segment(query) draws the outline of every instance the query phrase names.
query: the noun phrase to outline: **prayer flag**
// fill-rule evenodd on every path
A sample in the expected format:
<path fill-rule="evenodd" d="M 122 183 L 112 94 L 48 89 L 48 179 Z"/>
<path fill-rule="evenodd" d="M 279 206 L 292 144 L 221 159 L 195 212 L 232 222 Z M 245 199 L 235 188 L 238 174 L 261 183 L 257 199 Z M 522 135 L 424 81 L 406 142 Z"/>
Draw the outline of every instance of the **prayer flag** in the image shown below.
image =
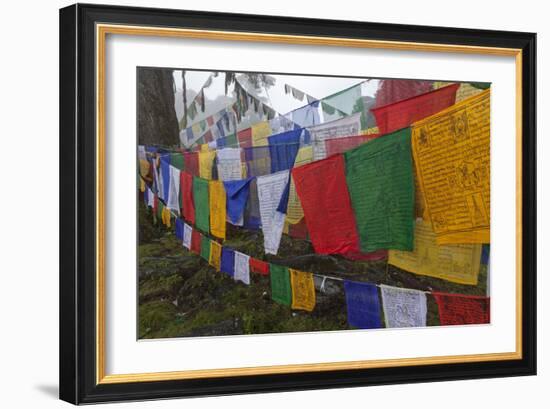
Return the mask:
<path fill-rule="evenodd" d="M 406 128 L 391 134 L 385 135 L 345 153 L 346 179 L 354 212 L 360 240 L 360 250 L 366 252 L 370 252 L 382 249 L 395 249 L 411 251 L 413 247 L 414 225 L 414 182 L 412 170 L 412 162 L 410 150 L 410 129 Z"/>
<path fill-rule="evenodd" d="M 303 209 L 308 232 L 315 252 L 319 254 L 342 254 L 359 251 L 359 238 L 356 226 L 356 222 L 352 208 L 349 194 L 347 189 L 343 155 L 336 155 L 329 158 L 299 167 L 292 170 L 292 175 Z"/>
<path fill-rule="evenodd" d="M 210 232 L 209 231 L 209 186 L 208 188 L 209 183 L 207 180 L 196 177 L 193 177 L 193 197 L 195 213 L 195 226 L 199 229 L 206 233 Z"/>
<path fill-rule="evenodd" d="M 293 167 L 300 144 L 300 136 L 302 132 L 301 128 L 274 135 L 268 137 L 271 165 L 271 173 L 289 169 Z"/>
<path fill-rule="evenodd" d="M 199 167 L 199 153 L 197 152 L 185 152 L 184 155 L 185 166 L 185 170 L 194 176 L 199 176 L 200 172 Z"/>
<path fill-rule="evenodd" d="M 210 258 L 210 247 L 211 247 L 210 243 L 210 239 L 205 235 L 201 235 L 201 239 L 200 254 L 201 258 L 202 258 L 208 262 Z"/>
<path fill-rule="evenodd" d="M 288 201 L 286 216 L 286 222 L 290 224 L 295 224 L 299 223 L 303 220 L 304 214 L 302 206 L 298 195 L 296 191 L 295 183 L 293 178 L 291 178 L 289 190 Z M 304 146 L 299 149 L 294 164 L 294 168 L 310 163 L 313 159 L 313 151 L 312 146 Z"/>
<path fill-rule="evenodd" d="M 165 206 L 163 206 L 162 213 L 162 221 L 165 226 L 169 228 L 170 226 L 171 228 L 171 214 L 169 209 Z"/>
<path fill-rule="evenodd" d="M 490 239 L 490 88 L 424 120 L 412 125 L 412 145 L 418 180 L 424 199 L 427 214 L 432 223 L 438 244 L 463 243 L 488 243 Z"/>
<path fill-rule="evenodd" d="M 227 219 L 233 224 L 239 224 L 242 219 L 249 195 L 250 181 L 251 183 L 252 178 L 232 181 L 227 181 L 223 182 L 227 199 L 226 209 L 227 207 Z"/>
<path fill-rule="evenodd" d="M 250 271 L 263 275 L 268 275 L 269 273 L 269 263 L 266 262 L 255 258 L 254 257 L 250 257 L 249 263 L 250 267 Z"/>
<path fill-rule="evenodd" d="M 177 152 L 179 153 L 172 153 L 171 156 L 170 163 L 171 165 L 176 167 L 177 169 L 181 171 L 185 169 L 184 162 L 184 157 L 181 153 Z"/>
<path fill-rule="evenodd" d="M 201 252 L 201 247 L 202 235 L 197 229 L 193 229 L 192 233 L 191 244 L 190 250 L 194 253 L 196 254 L 200 254 Z"/>
<path fill-rule="evenodd" d="M 223 239 L 226 237 L 226 195 L 223 182 L 218 180 L 209 181 L 209 193 L 210 231 L 213 236 Z"/>
<path fill-rule="evenodd" d="M 189 250 L 191 249 L 192 237 L 193 228 L 189 225 L 186 223 L 184 223 L 183 238 L 183 246 L 185 247 Z"/>
<path fill-rule="evenodd" d="M 426 295 L 423 291 L 380 285 L 385 322 L 387 328 L 413 327 L 419 327 L 426 326 L 427 312 L 427 304 Z"/>
<path fill-rule="evenodd" d="M 195 224 L 195 211 L 193 195 L 193 177 L 189 172 L 184 171 L 180 173 L 180 181 L 181 201 L 182 213 L 185 220 L 190 223 Z"/>
<path fill-rule="evenodd" d="M 421 120 L 445 109 L 449 107 L 455 103 L 456 92 L 458 88 L 457 83 L 446 87 L 388 105 L 372 109 L 372 111 L 376 118 L 377 125 L 381 134 L 389 133 L 409 126 L 414 122 Z"/>
<path fill-rule="evenodd" d="M 223 181 L 232 180 L 237 180 L 242 178 L 241 152 L 241 148 L 225 148 L 217 151 L 217 161 L 218 179 Z"/>
<path fill-rule="evenodd" d="M 271 134 L 271 128 L 268 121 L 262 121 L 251 126 L 251 130 L 252 146 L 264 146 L 268 145 L 267 137 Z"/>
<path fill-rule="evenodd" d="M 344 280 L 344 286 L 347 308 L 348 324 L 352 327 L 361 329 L 382 328 L 380 316 L 380 307 L 377 287 L 373 284 L 360 282 L 355 282 Z"/>
<path fill-rule="evenodd" d="M 160 156 L 160 165 L 162 185 L 163 188 L 161 197 L 165 203 L 168 201 L 168 197 L 170 181 L 170 155 Z"/>
<path fill-rule="evenodd" d="M 229 275 L 233 277 L 234 275 L 235 255 L 235 251 L 229 247 L 223 246 L 221 253 L 221 258 L 220 271 Z"/>
<path fill-rule="evenodd" d="M 270 273 L 271 287 L 272 299 L 278 303 L 284 305 L 290 306 L 292 301 L 292 294 L 289 271 L 287 267 L 278 265 L 270 264 Z"/>
<path fill-rule="evenodd" d="M 339 153 L 343 153 L 371 140 L 376 138 L 380 135 L 375 133 L 376 134 L 359 135 L 344 137 L 329 139 L 325 140 L 326 157 L 328 157 Z"/>
<path fill-rule="evenodd" d="M 288 181 L 289 171 L 285 170 L 271 175 L 262 176 L 257 179 L 258 195 L 262 227 L 262 231 L 264 236 L 264 248 L 266 254 L 277 254 L 284 224 L 284 219 L 285 215 L 277 211 L 282 195 Z"/>
<path fill-rule="evenodd" d="M 167 207 L 171 210 L 175 211 L 179 213 L 180 209 L 180 170 L 174 166 L 169 165 L 170 172 L 169 183 L 169 190 L 168 194 Z"/>
<path fill-rule="evenodd" d="M 290 269 L 290 276 L 292 291 L 292 303 L 291 308 L 303 310 L 311 312 L 315 308 L 316 300 L 316 296 L 313 275 L 312 273 L 304 272 L 298 270 Z"/>
<path fill-rule="evenodd" d="M 437 245 L 436 238 L 429 221 L 416 221 L 414 239 L 414 251 L 410 252 L 390 249 L 388 263 L 407 271 L 417 274 L 430 276 L 462 284 L 476 285 L 478 281 L 478 275 L 480 266 L 481 244 L 459 244 Z"/>
<path fill-rule="evenodd" d="M 204 179 L 211 180 L 212 178 L 212 169 L 214 160 L 216 155 L 216 151 L 202 151 L 198 153 L 199 161 L 199 176 Z"/>
<path fill-rule="evenodd" d="M 325 141 L 328 139 L 332 139 L 356 135 L 360 134 L 361 126 L 361 113 L 357 113 L 347 117 L 333 121 L 321 124 L 317 126 L 308 128 L 313 146 L 313 160 L 316 161 L 327 157 L 327 154 Z"/>
<path fill-rule="evenodd" d="M 214 240 L 210 240 L 210 245 L 209 264 L 213 266 L 216 270 L 216 271 L 220 271 L 221 255 L 222 251 L 222 247 L 219 243 Z"/>
<path fill-rule="evenodd" d="M 175 235 L 178 240 L 183 241 L 184 229 L 184 223 L 182 219 L 176 218 L 175 223 Z"/>
<path fill-rule="evenodd" d="M 380 107 L 395 103 L 399 101 L 411 98 L 428 92 L 433 89 L 433 83 L 430 81 L 389 79 L 387 80 L 381 80 L 375 96 L 376 101 L 375 103 L 375 107 Z"/>
<path fill-rule="evenodd" d="M 252 130 L 251 128 L 247 128 L 243 130 L 242 130 L 237 133 L 237 138 L 239 142 L 239 146 L 242 148 L 247 148 L 252 146 Z"/>
<path fill-rule="evenodd" d="M 241 281 L 249 286 L 250 283 L 250 268 L 249 264 L 250 256 L 237 251 L 234 251 L 234 279 L 237 281 Z"/>
<path fill-rule="evenodd" d="M 439 308 L 440 325 L 454 325 L 477 324 L 485 324 L 490 323 L 490 298 L 481 296 L 470 296 L 455 294 L 447 294 L 434 292 L 432 294 Z"/>
<path fill-rule="evenodd" d="M 271 162 L 270 151 L 268 146 L 261 147 L 252 147 L 244 149 L 247 173 L 248 177 L 257 177 L 266 175 L 270 174 L 271 170 Z"/>

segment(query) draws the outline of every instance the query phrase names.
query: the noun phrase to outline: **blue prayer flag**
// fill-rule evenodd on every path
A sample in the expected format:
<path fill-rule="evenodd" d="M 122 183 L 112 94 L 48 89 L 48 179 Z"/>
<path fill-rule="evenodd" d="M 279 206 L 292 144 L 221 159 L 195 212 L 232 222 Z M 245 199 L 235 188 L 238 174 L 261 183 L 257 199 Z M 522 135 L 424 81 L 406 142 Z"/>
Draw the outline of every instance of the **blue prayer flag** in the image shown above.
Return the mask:
<path fill-rule="evenodd" d="M 243 215 L 249 194 L 249 188 L 252 177 L 247 179 L 228 181 L 223 181 L 226 194 L 226 202 L 227 216 L 230 221 L 235 224 L 238 223 Z"/>
<path fill-rule="evenodd" d="M 194 136 L 193 132 L 191 127 L 187 127 L 189 128 L 186 128 L 187 144 L 188 143 L 193 140 Z"/>
<path fill-rule="evenodd" d="M 234 275 L 234 263 L 235 253 L 233 249 L 224 246 L 222 249 L 220 268 L 220 271 L 225 273 L 233 277 Z"/>
<path fill-rule="evenodd" d="M 300 137 L 302 133 L 302 128 L 289 131 L 273 135 L 268 137 L 271 165 L 271 173 L 273 173 L 284 170 L 291 169 L 294 165 L 295 160 L 300 144 Z"/>
<path fill-rule="evenodd" d="M 349 325 L 360 329 L 381 328 L 380 310 L 380 306 L 377 287 L 375 285 L 368 283 L 354 282 L 345 280 L 344 285 L 347 307 L 348 323 Z"/>
<path fill-rule="evenodd" d="M 162 199 L 167 203 L 170 184 L 170 155 L 166 155 L 160 157 L 161 174 L 163 190 L 163 195 Z"/>
<path fill-rule="evenodd" d="M 178 240 L 183 241 L 184 231 L 184 223 L 182 219 L 178 218 L 176 218 L 175 225 L 175 235 Z"/>

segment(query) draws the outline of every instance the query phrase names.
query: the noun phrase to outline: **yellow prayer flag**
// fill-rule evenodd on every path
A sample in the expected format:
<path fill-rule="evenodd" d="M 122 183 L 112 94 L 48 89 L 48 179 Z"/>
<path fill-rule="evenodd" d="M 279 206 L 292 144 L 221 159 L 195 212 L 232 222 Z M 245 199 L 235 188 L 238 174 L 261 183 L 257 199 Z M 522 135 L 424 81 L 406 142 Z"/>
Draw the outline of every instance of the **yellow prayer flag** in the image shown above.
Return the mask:
<path fill-rule="evenodd" d="M 462 284 L 477 285 L 482 248 L 482 244 L 459 244 L 437 245 L 435 235 L 428 221 L 417 221 L 415 228 L 415 243 L 413 252 L 389 250 L 388 263 L 402 269 L 416 274 L 434 277 Z"/>
<path fill-rule="evenodd" d="M 163 224 L 167 227 L 171 227 L 171 215 L 170 210 L 169 208 L 165 206 L 162 210 L 162 214 L 161 215 Z"/>
<path fill-rule="evenodd" d="M 210 230 L 213 235 L 218 238 L 225 239 L 226 233 L 226 195 L 223 182 L 218 180 L 209 181 L 209 199 L 210 221 Z"/>
<path fill-rule="evenodd" d="M 426 208 L 426 213 L 431 221 L 438 244 L 464 243 L 488 243 L 490 239 L 490 88 L 476 95 L 412 125 L 412 146 L 416 172 Z"/>
<path fill-rule="evenodd" d="M 377 127 L 373 127 L 363 130 L 361 130 L 359 134 L 362 135 L 367 135 L 378 134 L 379 132 L 379 128 Z"/>
<path fill-rule="evenodd" d="M 144 159 L 140 159 L 139 162 L 140 171 L 140 175 L 145 178 L 146 177 L 148 177 L 150 168 L 150 165 L 148 161 Z"/>
<path fill-rule="evenodd" d="M 290 273 L 292 292 L 292 302 L 291 309 L 299 309 L 311 312 L 315 308 L 316 298 L 313 274 L 292 269 L 289 269 Z"/>
<path fill-rule="evenodd" d="M 220 267 L 221 257 L 222 247 L 219 243 L 214 240 L 210 240 L 210 245 L 209 264 L 214 267 L 216 271 L 220 271 Z"/>
<path fill-rule="evenodd" d="M 268 141 L 267 137 L 272 134 L 271 128 L 268 121 L 262 121 L 251 126 L 252 138 L 252 146 L 268 146 Z"/>
<path fill-rule="evenodd" d="M 192 129 L 194 137 L 195 136 L 197 136 L 201 134 L 201 130 L 200 125 L 199 123 L 196 123 L 192 125 Z"/>
<path fill-rule="evenodd" d="M 141 192 L 145 192 L 145 182 L 141 177 L 140 179 L 140 190 Z"/>
<path fill-rule="evenodd" d="M 209 146 L 206 142 L 205 144 L 201 144 L 200 146 L 200 150 L 201 152 L 205 152 L 209 151 Z"/>
<path fill-rule="evenodd" d="M 213 163 L 216 153 L 215 151 L 202 151 L 202 150 L 198 153 L 199 161 L 199 176 L 204 179 L 211 180 L 212 178 L 212 171 Z"/>
<path fill-rule="evenodd" d="M 304 216 L 303 209 L 299 197 L 298 197 L 293 179 L 291 177 L 291 182 L 289 190 L 289 196 L 287 210 L 286 221 L 291 224 L 296 224 L 300 222 Z M 294 167 L 298 167 L 310 163 L 313 159 L 313 146 L 306 146 L 299 149 L 295 160 Z"/>

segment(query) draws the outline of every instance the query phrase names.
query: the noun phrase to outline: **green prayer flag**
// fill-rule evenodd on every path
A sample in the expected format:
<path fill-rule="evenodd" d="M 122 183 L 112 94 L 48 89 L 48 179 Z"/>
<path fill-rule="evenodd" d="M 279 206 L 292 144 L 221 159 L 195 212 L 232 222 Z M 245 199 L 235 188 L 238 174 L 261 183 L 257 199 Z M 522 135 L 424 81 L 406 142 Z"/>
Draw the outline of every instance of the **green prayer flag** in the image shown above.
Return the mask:
<path fill-rule="evenodd" d="M 171 156 L 170 160 L 170 164 L 179 169 L 180 170 L 184 170 L 184 157 L 182 153 L 172 153 Z"/>
<path fill-rule="evenodd" d="M 159 200 L 158 199 L 157 211 L 156 215 L 156 219 L 155 221 L 157 224 L 159 220 L 162 221 L 162 215 L 164 207 L 164 204 Z"/>
<path fill-rule="evenodd" d="M 290 306 L 292 301 L 292 294 L 289 270 L 287 267 L 278 265 L 270 264 L 270 275 L 271 285 L 272 299 L 277 302 L 281 304 Z"/>
<path fill-rule="evenodd" d="M 238 147 L 239 145 L 237 140 L 236 133 L 232 133 L 226 136 L 226 146 L 229 147 Z"/>
<path fill-rule="evenodd" d="M 208 180 L 197 177 L 193 177 L 193 196 L 195 212 L 195 224 L 198 229 L 206 233 L 210 232 L 209 231 L 209 201 L 208 184 Z"/>
<path fill-rule="evenodd" d="M 200 255 L 204 260 L 209 261 L 210 253 L 210 240 L 207 236 L 203 235 L 202 234 L 201 241 L 201 248 Z"/>
<path fill-rule="evenodd" d="M 380 137 L 349 151 L 344 154 L 346 169 L 346 179 L 359 234 L 361 251 L 370 252 L 382 249 L 395 249 L 409 251 L 413 251 L 414 219 L 414 204 L 415 198 L 411 151 L 411 133 L 410 128 L 406 128 Z"/>

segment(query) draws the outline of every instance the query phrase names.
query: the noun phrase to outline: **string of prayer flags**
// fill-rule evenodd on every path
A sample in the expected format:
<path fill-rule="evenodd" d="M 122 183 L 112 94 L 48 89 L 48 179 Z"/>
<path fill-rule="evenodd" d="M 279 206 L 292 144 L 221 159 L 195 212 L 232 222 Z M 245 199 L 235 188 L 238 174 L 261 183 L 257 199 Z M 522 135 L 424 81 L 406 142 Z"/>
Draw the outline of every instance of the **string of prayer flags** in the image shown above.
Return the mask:
<path fill-rule="evenodd" d="M 289 269 L 290 273 L 290 278 L 292 290 L 292 301 L 291 308 L 294 309 L 304 310 L 310 312 L 314 310 L 316 302 L 316 297 L 314 281 L 312 273 L 304 272 L 293 269 Z"/>
<path fill-rule="evenodd" d="M 382 328 L 381 317 L 381 313 L 377 287 L 373 284 L 360 282 L 355 282 L 344 280 L 344 290 L 346 299 L 347 311 L 347 317 L 349 326 L 362 329 Z"/>
<path fill-rule="evenodd" d="M 432 223 L 438 244 L 465 243 L 489 243 L 490 233 L 490 90 L 488 89 L 441 112 L 414 124 L 412 128 L 412 147 L 419 184 L 423 194 L 427 213 Z"/>
<path fill-rule="evenodd" d="M 432 294 L 438 306 L 440 323 L 442 325 L 486 324 L 490 322 L 490 298 L 481 296 L 470 296 L 455 294 L 447 294 L 434 292 Z"/>
<path fill-rule="evenodd" d="M 410 128 L 402 130 L 377 138 L 350 151 L 344 153 L 346 172 L 346 179 L 354 212 L 360 240 L 360 250 L 364 252 L 371 252 L 382 249 L 413 250 L 414 224 L 414 183 L 410 150 L 411 139 L 410 134 Z"/>
<path fill-rule="evenodd" d="M 238 143 L 241 148 L 246 148 L 251 147 L 253 146 L 252 141 L 252 130 L 251 128 L 247 128 L 243 130 L 242 130 L 237 133 L 237 137 Z"/>
<path fill-rule="evenodd" d="M 220 271 L 227 274 L 232 277 L 234 276 L 235 258 L 235 251 L 228 247 L 222 245 L 221 256 Z"/>
<path fill-rule="evenodd" d="M 225 239 L 226 235 L 226 194 L 223 181 L 218 180 L 213 180 L 208 182 L 209 188 L 209 201 L 210 223 L 210 231 L 212 235 L 218 238 Z"/>
<path fill-rule="evenodd" d="M 185 220 L 191 223 L 195 224 L 195 209 L 193 195 L 193 176 L 189 173 L 185 171 L 180 172 L 180 192 L 182 213 Z"/>
<path fill-rule="evenodd" d="M 169 189 L 167 201 L 167 207 L 171 210 L 179 213 L 180 209 L 180 170 L 174 166 L 170 165 Z"/>
<path fill-rule="evenodd" d="M 185 152 L 184 155 L 185 166 L 185 170 L 194 176 L 199 176 L 200 174 L 199 161 L 199 153 L 197 152 Z"/>
<path fill-rule="evenodd" d="M 210 210 L 209 201 L 209 181 L 197 177 L 193 177 L 193 197 L 195 213 L 195 226 L 202 231 L 206 233 L 209 232 L 210 223 L 209 218 L 209 208 Z"/>
<path fill-rule="evenodd" d="M 178 240 L 183 241 L 184 231 L 184 223 L 182 219 L 180 218 L 176 218 L 175 223 L 175 235 Z"/>
<path fill-rule="evenodd" d="M 210 245 L 209 264 L 214 267 L 216 271 L 220 271 L 221 263 L 222 247 L 223 246 L 214 240 L 210 240 Z"/>
<path fill-rule="evenodd" d="M 270 270 L 269 263 L 266 262 L 253 257 L 250 257 L 249 261 L 250 269 L 251 272 L 263 275 L 268 275 Z"/>
<path fill-rule="evenodd" d="M 372 109 L 378 127 L 381 134 L 389 133 L 409 126 L 414 122 L 424 119 L 449 107 L 455 103 L 456 94 L 459 84 L 452 84 L 452 85 L 388 105 Z"/>
<path fill-rule="evenodd" d="M 387 80 L 381 80 L 378 87 L 375 97 L 375 107 L 380 107 L 388 105 L 426 93 L 433 89 L 433 84 L 431 81 L 415 80 L 409 80 L 389 79 Z"/>
<path fill-rule="evenodd" d="M 226 203 L 228 221 L 235 225 L 242 225 L 243 217 L 249 194 L 251 178 L 232 181 L 227 181 L 223 182 L 225 188 L 227 204 Z"/>
<path fill-rule="evenodd" d="M 198 153 L 199 163 L 199 176 L 204 179 L 212 180 L 212 169 L 214 160 L 216 156 L 216 151 L 202 150 Z"/>
<path fill-rule="evenodd" d="M 272 299 L 276 302 L 283 305 L 291 306 L 292 300 L 292 294 L 289 270 L 287 267 L 278 265 L 270 264 L 270 275 Z"/>
<path fill-rule="evenodd" d="M 271 173 L 276 173 L 276 172 L 289 169 L 293 167 L 300 144 L 300 137 L 303 129 L 294 129 L 296 130 L 289 131 L 279 134 L 269 136 L 268 139 L 271 163 Z"/>
<path fill-rule="evenodd" d="M 252 125 L 251 130 L 252 146 L 267 146 L 268 144 L 267 137 L 272 134 L 270 125 L 268 121 L 263 121 Z"/>
<path fill-rule="evenodd" d="M 358 135 L 328 139 L 324 141 L 326 152 L 326 156 L 328 157 L 339 153 L 343 153 L 371 140 L 377 138 L 380 134 L 374 133 L 375 134 L 362 135 Z"/>
<path fill-rule="evenodd" d="M 235 281 L 240 281 L 248 285 L 250 284 L 250 266 L 249 264 L 250 256 L 237 251 L 234 251 L 234 277 Z"/>
<path fill-rule="evenodd" d="M 196 229 L 193 229 L 192 233 L 191 246 L 190 251 L 200 256 L 201 248 L 202 234 Z"/>
<path fill-rule="evenodd" d="M 232 180 L 237 180 L 242 179 L 241 148 L 225 148 L 217 151 L 217 161 L 218 179 L 223 181 Z"/>
<path fill-rule="evenodd" d="M 380 285 L 386 328 L 419 327 L 426 326 L 427 314 L 427 303 L 426 294 L 422 291 L 395 287 L 384 285 Z"/>
<path fill-rule="evenodd" d="M 292 169 L 292 176 L 302 205 L 309 234 L 315 252 L 319 254 L 344 254 L 350 252 L 355 252 L 359 250 L 359 239 L 349 194 L 346 185 L 346 178 L 344 166 L 344 160 L 342 155 L 337 155 Z"/>
<path fill-rule="evenodd" d="M 210 259 L 210 250 L 211 246 L 210 242 L 211 240 L 205 235 L 201 235 L 201 239 L 200 254 L 201 258 L 202 258 L 208 262 Z"/>
<path fill-rule="evenodd" d="M 263 236 L 264 236 L 264 249 L 266 254 L 277 254 L 284 224 L 285 215 L 277 211 L 282 195 L 288 182 L 289 175 L 289 171 L 287 170 L 269 175 L 258 177 L 257 182 L 258 195 Z"/>
<path fill-rule="evenodd" d="M 473 285 L 477 285 L 480 266 L 481 244 L 459 244 L 437 245 L 436 236 L 431 227 L 429 221 L 416 220 L 414 239 L 414 251 L 410 252 L 406 251 L 390 250 L 389 254 L 388 263 L 402 269 L 416 274 L 434 277 L 457 283 Z"/>
<path fill-rule="evenodd" d="M 187 248 L 189 250 L 191 249 L 193 228 L 189 225 L 186 223 L 184 223 L 183 236 L 183 247 Z"/>
<path fill-rule="evenodd" d="M 361 123 L 360 112 L 347 117 L 308 128 L 313 146 L 313 160 L 316 161 L 327 157 L 327 153 L 324 140 L 357 135 L 361 132 Z"/>

